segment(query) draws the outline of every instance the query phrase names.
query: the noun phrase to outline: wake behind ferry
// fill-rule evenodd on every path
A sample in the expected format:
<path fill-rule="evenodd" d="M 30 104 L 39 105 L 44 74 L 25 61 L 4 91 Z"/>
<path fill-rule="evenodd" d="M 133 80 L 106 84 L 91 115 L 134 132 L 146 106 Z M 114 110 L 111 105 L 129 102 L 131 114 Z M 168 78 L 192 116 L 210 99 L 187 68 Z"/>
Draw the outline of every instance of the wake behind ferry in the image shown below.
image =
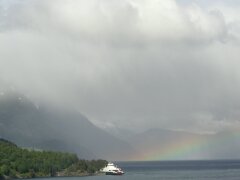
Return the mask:
<path fill-rule="evenodd" d="M 100 170 L 102 172 L 106 174 L 107 175 L 123 175 L 124 173 L 124 171 L 120 168 L 119 168 L 115 165 L 112 163 L 110 161 L 107 165 L 107 166 Z"/>

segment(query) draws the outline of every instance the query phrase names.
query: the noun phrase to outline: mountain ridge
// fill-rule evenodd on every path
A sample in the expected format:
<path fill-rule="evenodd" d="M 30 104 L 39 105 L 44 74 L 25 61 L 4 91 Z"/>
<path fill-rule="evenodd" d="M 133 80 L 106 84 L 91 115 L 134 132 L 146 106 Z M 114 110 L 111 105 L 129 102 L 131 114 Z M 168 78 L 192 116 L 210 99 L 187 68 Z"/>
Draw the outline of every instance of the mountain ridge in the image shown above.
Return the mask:
<path fill-rule="evenodd" d="M 28 147 L 44 148 L 52 150 L 56 150 L 69 151 L 77 154 L 83 158 L 90 159 L 99 158 L 113 160 L 121 160 L 130 153 L 134 153 L 134 149 L 127 143 L 111 135 L 99 128 L 95 126 L 84 116 L 78 112 L 68 108 L 64 109 L 59 109 L 59 107 L 45 106 L 36 107 L 36 105 L 25 96 L 18 93 L 6 93 L 0 96 L 0 137 L 8 139 L 17 143 L 18 145 Z"/>

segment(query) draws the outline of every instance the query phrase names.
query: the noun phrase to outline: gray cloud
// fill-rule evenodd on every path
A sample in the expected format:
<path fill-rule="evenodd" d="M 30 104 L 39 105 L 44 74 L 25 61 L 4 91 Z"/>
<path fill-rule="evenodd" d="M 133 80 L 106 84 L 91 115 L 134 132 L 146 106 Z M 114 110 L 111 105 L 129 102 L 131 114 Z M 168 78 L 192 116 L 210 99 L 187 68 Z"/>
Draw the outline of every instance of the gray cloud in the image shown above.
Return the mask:
<path fill-rule="evenodd" d="M 135 129 L 142 129 L 154 127 L 159 127 L 202 132 L 209 131 L 216 131 L 235 126 L 239 126 L 239 113 L 240 103 L 238 93 L 240 89 L 239 81 L 240 75 L 238 71 L 239 43 L 239 30 L 238 7 L 228 6 L 212 5 L 210 10 L 192 3 L 179 4 L 173 0 L 166 1 L 128 0 L 119 1 L 95 0 L 84 1 L 62 0 L 34 0 L 4 2 L 0 9 L 0 75 L 3 80 L 13 84 L 18 89 L 38 101 L 42 100 L 57 104 L 61 104 L 78 109 L 95 123 L 101 126 L 108 124 Z M 236 13 L 229 13 L 229 9 Z"/>

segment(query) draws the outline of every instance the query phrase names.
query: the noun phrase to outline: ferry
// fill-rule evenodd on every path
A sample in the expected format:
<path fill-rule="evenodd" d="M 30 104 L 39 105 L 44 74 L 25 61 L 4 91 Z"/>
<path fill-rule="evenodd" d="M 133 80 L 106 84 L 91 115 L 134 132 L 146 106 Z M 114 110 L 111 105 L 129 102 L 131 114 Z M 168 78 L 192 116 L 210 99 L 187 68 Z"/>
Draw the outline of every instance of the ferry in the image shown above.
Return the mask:
<path fill-rule="evenodd" d="M 107 175 L 123 175 L 124 173 L 124 171 L 120 168 L 119 168 L 115 165 L 112 163 L 110 161 L 107 165 L 107 166 L 100 170 L 102 172 L 106 174 Z"/>

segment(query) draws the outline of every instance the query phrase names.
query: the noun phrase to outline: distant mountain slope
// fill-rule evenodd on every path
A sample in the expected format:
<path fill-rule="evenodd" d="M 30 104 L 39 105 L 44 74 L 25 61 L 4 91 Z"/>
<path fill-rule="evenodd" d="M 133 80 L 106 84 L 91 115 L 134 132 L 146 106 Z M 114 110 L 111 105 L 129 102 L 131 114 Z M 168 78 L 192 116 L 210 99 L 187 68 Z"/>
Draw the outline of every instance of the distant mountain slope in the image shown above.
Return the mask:
<path fill-rule="evenodd" d="M 102 130 L 98 128 L 88 121 L 86 117 L 75 111 L 71 110 L 54 108 L 55 107 L 37 107 L 27 98 L 20 94 L 14 93 L 7 93 L 0 95 L 0 137 L 8 139 L 17 143 L 18 145 L 38 148 L 42 148 L 54 150 L 70 151 L 79 154 L 80 157 L 89 159 L 94 158 L 102 158 L 112 160 L 122 160 L 127 156 L 125 154 L 134 153 L 133 148 L 127 143 L 114 137 Z"/>
<path fill-rule="evenodd" d="M 132 159 L 137 160 L 182 160 L 205 159 L 240 159 L 240 144 L 239 137 L 240 131 L 235 131 L 223 132 L 215 134 L 199 134 L 177 131 L 168 130 L 162 129 L 151 129 L 147 131 L 136 135 L 128 139 L 128 142 L 132 144 L 136 149 L 140 152 L 134 155 Z"/>

